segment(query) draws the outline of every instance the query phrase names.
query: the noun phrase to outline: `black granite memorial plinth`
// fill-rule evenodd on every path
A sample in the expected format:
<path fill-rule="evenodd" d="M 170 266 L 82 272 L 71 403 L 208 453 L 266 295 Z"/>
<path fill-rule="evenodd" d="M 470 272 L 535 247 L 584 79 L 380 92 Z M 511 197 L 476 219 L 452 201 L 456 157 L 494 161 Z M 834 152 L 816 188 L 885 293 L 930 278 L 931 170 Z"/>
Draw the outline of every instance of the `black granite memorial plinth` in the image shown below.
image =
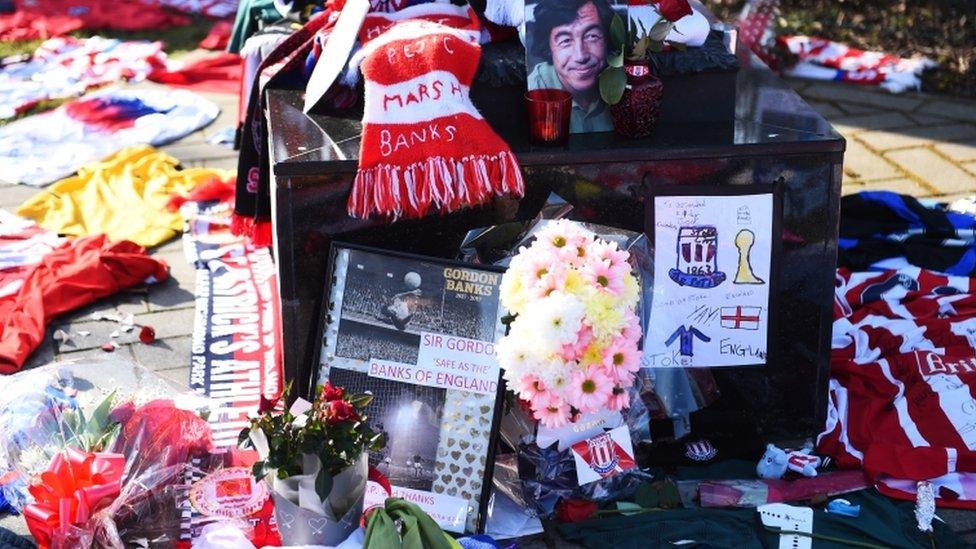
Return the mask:
<path fill-rule="evenodd" d="M 467 230 L 501 222 L 532 219 L 552 192 L 575 205 L 571 218 L 643 232 L 649 193 L 657 186 L 688 185 L 721 187 L 760 184 L 773 185 L 781 196 L 779 281 L 769 297 L 780 313 L 769 334 L 767 367 L 714 369 L 725 403 L 739 408 L 770 437 L 788 437 L 812 435 L 822 424 L 827 392 L 832 305 L 844 139 L 760 62 L 741 52 L 741 68 L 733 78 L 734 115 L 726 119 L 663 116 L 651 138 L 630 141 L 611 133 L 573 135 L 565 148 L 537 148 L 528 144 L 518 82 L 481 83 L 471 92 L 486 118 L 517 154 L 528 188 L 522 201 L 502 200 L 476 210 L 392 223 L 347 217 L 346 198 L 356 171 L 361 128 L 358 113 L 303 115 L 301 91 L 269 90 L 267 101 L 273 183 L 272 200 L 275 246 L 282 303 L 285 376 L 294 383 L 294 395 L 304 395 L 315 382 L 320 341 L 317 331 L 323 296 L 328 295 L 326 269 L 330 241 L 339 240 L 434 256 L 454 256 Z M 704 112 L 725 106 L 702 99 L 698 108 Z"/>

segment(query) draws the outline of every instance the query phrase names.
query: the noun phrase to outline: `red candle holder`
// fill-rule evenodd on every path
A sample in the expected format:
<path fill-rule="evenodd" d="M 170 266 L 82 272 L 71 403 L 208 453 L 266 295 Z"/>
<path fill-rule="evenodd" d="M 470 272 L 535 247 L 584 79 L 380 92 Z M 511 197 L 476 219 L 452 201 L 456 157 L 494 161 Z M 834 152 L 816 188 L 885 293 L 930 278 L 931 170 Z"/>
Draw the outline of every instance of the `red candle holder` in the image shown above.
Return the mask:
<path fill-rule="evenodd" d="M 537 145 L 552 146 L 565 145 L 570 132 L 570 118 L 572 107 L 572 95 L 568 92 L 558 89 L 535 89 L 527 92 L 525 97 L 527 102 L 529 119 L 529 131 L 530 143 Z"/>

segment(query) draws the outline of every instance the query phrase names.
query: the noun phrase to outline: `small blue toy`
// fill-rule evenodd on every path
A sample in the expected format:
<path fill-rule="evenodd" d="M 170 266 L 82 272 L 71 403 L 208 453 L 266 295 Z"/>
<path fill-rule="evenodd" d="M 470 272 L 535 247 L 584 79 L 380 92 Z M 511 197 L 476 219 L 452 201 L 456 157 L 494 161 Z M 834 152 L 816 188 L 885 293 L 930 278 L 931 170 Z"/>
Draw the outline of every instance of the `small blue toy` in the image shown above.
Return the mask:
<path fill-rule="evenodd" d="M 847 499 L 836 499 L 829 502 L 825 508 L 826 512 L 837 515 L 857 518 L 860 513 L 860 506 L 851 504 Z"/>

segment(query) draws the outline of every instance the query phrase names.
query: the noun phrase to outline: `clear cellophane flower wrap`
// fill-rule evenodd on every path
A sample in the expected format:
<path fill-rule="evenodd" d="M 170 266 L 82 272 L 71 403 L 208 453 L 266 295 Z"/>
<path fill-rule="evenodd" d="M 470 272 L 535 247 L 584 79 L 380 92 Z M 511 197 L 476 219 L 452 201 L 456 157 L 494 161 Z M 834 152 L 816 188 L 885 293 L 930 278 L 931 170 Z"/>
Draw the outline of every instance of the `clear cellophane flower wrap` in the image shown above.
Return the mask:
<path fill-rule="evenodd" d="M 634 386 L 639 388 L 639 395 L 652 419 L 670 418 L 687 423 L 688 415 L 714 402 L 720 396 L 710 369 L 646 368 L 642 364 Z M 522 247 L 530 245 L 542 231 L 556 221 L 573 217 L 573 207 L 557 195 L 552 194 L 536 219 L 526 222 L 514 222 L 470 231 L 461 245 L 460 257 L 466 261 L 508 266 Z M 640 300 L 636 309 L 643 327 L 649 320 L 654 284 L 654 259 L 652 246 L 645 234 L 592 223 L 578 222 L 579 227 L 593 234 L 599 239 L 617 244 L 618 249 L 629 254 L 629 262 L 640 286 Z M 635 442 L 649 442 L 649 433 L 632 433 Z M 637 399 L 632 390 L 630 400 L 633 405 Z"/>
<path fill-rule="evenodd" d="M 11 389 L 0 395 L 0 472 L 4 496 L 23 514 L 41 547 L 128 547 L 142 539 L 164 539 L 179 531 L 175 487 L 190 455 L 211 449 L 209 425 L 194 410 L 203 401 L 147 369 L 119 359 L 63 362 L 12 375 Z"/>

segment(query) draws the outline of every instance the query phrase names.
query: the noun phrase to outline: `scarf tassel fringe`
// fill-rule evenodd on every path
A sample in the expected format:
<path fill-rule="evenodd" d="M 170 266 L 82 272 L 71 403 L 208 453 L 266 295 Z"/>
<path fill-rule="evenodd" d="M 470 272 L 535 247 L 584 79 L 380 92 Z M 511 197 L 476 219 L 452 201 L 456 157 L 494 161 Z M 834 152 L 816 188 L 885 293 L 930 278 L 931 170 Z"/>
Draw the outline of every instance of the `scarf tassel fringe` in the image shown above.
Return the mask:
<path fill-rule="evenodd" d="M 435 157 L 407 166 L 383 164 L 358 171 L 347 204 L 349 216 L 364 219 L 375 213 L 398 219 L 424 217 L 432 208 L 447 213 L 483 204 L 494 196 L 510 195 L 521 198 L 524 194 L 524 180 L 515 156 L 510 152 L 501 152 L 496 155 L 477 155 L 461 158 Z"/>

